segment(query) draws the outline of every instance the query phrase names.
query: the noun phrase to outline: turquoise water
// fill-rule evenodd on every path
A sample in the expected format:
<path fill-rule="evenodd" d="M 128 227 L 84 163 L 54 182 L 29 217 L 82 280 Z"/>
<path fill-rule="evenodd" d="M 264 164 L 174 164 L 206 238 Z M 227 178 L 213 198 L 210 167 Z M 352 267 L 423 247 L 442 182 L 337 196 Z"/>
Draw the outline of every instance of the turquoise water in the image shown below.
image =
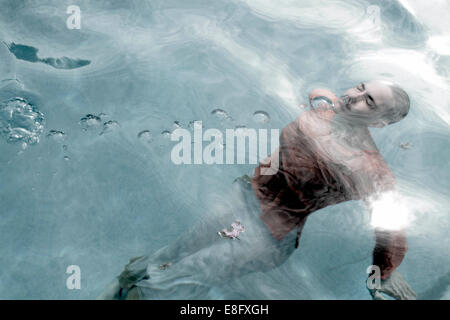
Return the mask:
<path fill-rule="evenodd" d="M 449 204 L 450 45 L 448 21 L 436 18 L 450 9 L 446 1 L 439 1 L 431 8 L 420 1 L 293 1 L 287 0 L 193 1 L 75 1 L 81 10 L 80 29 L 67 29 L 67 10 L 72 1 L 2 1 L 0 5 L 0 95 L 1 99 L 0 138 L 0 263 L 0 299 L 94 299 L 132 257 L 155 251 L 192 224 L 208 214 L 210 196 L 219 196 L 227 191 L 235 177 L 252 172 L 254 165 L 175 165 L 171 160 L 170 132 L 179 127 L 189 128 L 193 121 L 200 120 L 206 128 L 282 128 L 303 111 L 310 90 L 317 87 L 329 88 L 338 94 L 364 80 L 385 79 L 398 83 L 409 93 L 412 103 L 410 114 L 406 119 L 389 127 L 372 131 L 379 148 L 398 180 L 399 188 L 408 198 L 413 209 L 414 220 L 408 230 L 409 252 L 399 269 L 421 298 L 450 299 Z M 370 299 L 365 287 L 366 269 L 371 263 L 371 254 L 374 243 L 369 214 L 360 203 L 351 202 L 323 209 L 309 217 L 297 251 L 282 267 L 264 274 L 253 274 L 210 291 L 206 299 Z M 68 290 L 66 268 L 77 264 L 81 271 L 81 290 Z"/>

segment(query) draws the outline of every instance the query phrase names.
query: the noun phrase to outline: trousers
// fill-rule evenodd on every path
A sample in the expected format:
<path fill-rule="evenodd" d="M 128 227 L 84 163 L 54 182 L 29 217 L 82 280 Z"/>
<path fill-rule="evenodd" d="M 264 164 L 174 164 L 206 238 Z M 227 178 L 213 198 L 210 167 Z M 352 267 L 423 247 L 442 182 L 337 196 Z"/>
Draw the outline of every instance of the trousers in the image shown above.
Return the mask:
<path fill-rule="evenodd" d="M 209 212 L 193 226 L 183 233 L 174 241 L 151 254 L 131 259 L 118 278 L 118 292 L 114 294 L 114 298 L 143 299 L 205 299 L 210 288 L 214 286 L 219 286 L 244 275 L 254 272 L 266 272 L 283 264 L 295 250 L 294 244 L 297 235 L 295 229 L 279 241 L 274 239 L 271 233 L 259 216 L 261 212 L 259 202 L 248 180 L 237 178 L 234 183 L 229 197 L 223 198 L 224 204 L 215 212 Z M 244 227 L 244 231 L 240 232 L 237 238 L 221 237 L 218 232 L 228 227 L 237 220 Z"/>

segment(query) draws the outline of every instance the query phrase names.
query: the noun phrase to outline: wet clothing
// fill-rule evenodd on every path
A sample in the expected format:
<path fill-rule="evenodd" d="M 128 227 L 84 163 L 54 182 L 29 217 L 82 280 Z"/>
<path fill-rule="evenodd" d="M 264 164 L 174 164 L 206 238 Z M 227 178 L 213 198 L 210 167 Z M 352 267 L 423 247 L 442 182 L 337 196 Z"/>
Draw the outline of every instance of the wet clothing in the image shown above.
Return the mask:
<path fill-rule="evenodd" d="M 298 228 L 295 246 L 297 248 L 300 235 L 309 214 L 322 208 L 349 200 L 357 200 L 364 199 L 376 193 L 393 189 L 395 184 L 395 178 L 378 151 L 363 151 L 357 156 L 364 157 L 365 168 L 361 168 L 361 172 L 352 172 L 342 165 L 321 159 L 314 147 L 312 140 L 301 131 L 298 118 L 283 129 L 280 139 L 280 147 L 269 159 L 258 166 L 251 181 L 255 192 L 261 204 L 261 218 L 271 232 L 274 238 L 280 240 L 294 228 Z M 374 252 L 374 264 L 380 266 L 382 278 L 386 278 L 401 262 L 407 249 L 405 236 L 404 232 L 377 232 L 377 242 Z M 264 175 L 262 170 L 266 170 L 271 166 L 279 169 L 275 174 Z M 323 116 L 331 119 L 333 112 L 328 110 Z M 271 161 L 279 161 L 275 165 Z"/>
<path fill-rule="evenodd" d="M 190 299 L 203 298 L 211 287 L 252 272 L 270 270 L 282 264 L 294 251 L 301 231 L 309 214 L 324 207 L 349 200 L 365 199 L 372 194 L 393 188 L 395 178 L 377 151 L 362 151 L 357 157 L 364 157 L 364 167 L 350 171 L 344 166 L 320 158 L 315 150 L 311 140 L 301 132 L 298 119 L 283 129 L 280 139 L 280 148 L 270 157 L 271 161 L 277 161 L 277 171 L 270 175 L 263 175 L 265 167 L 270 167 L 270 163 L 262 164 L 256 168 L 253 178 L 239 178 L 233 185 L 238 188 L 233 191 L 230 199 L 223 196 L 221 210 L 214 209 L 195 225 L 181 235 L 172 243 L 149 255 L 132 259 L 118 278 L 118 282 L 109 296 L 123 298 L 131 296 L 142 299 Z M 377 232 L 374 254 L 374 264 L 380 266 L 382 279 L 386 278 L 401 262 L 406 251 L 405 232 Z M 238 219 L 246 229 L 237 239 L 229 239 L 221 237 L 218 232 Z"/>
<path fill-rule="evenodd" d="M 120 292 L 112 292 L 108 295 L 118 298 L 130 298 L 130 292 L 135 298 L 144 299 L 204 299 L 211 287 L 221 285 L 241 276 L 258 271 L 266 272 L 284 263 L 295 250 L 292 244 L 296 236 L 295 230 L 289 233 L 281 240 L 275 240 L 259 216 L 260 212 L 260 204 L 249 182 L 244 179 L 238 178 L 233 184 L 229 194 L 222 197 L 227 206 L 222 209 L 217 209 L 199 221 L 171 243 L 152 254 L 132 259 L 118 278 L 118 288 L 122 288 Z M 219 236 L 218 232 L 238 219 L 245 229 L 239 236 L 239 239 L 230 239 Z"/>

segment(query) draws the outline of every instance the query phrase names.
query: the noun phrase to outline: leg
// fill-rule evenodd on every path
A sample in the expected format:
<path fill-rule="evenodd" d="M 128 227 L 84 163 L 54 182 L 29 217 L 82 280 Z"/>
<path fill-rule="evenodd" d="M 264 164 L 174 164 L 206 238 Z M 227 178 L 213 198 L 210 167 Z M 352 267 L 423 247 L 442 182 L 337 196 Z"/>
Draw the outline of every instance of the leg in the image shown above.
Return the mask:
<path fill-rule="evenodd" d="M 237 188 L 230 198 L 222 199 L 215 208 L 192 228 L 181 236 L 173 243 L 160 249 L 152 255 L 140 257 L 131 260 L 119 277 L 119 286 L 124 289 L 125 294 L 138 291 L 145 299 L 159 293 L 168 297 L 172 297 L 171 290 L 179 292 L 185 287 L 189 294 L 197 293 L 204 294 L 209 287 L 251 272 L 269 270 L 284 262 L 294 250 L 295 230 L 280 241 L 274 239 L 267 228 L 259 217 L 260 213 L 259 202 L 250 186 L 244 182 L 240 181 L 233 185 Z M 216 233 L 222 229 L 231 225 L 236 220 L 240 220 L 246 230 L 239 236 L 240 240 L 222 238 Z M 162 271 L 158 266 L 170 262 L 172 266 Z"/>
<path fill-rule="evenodd" d="M 222 239 L 174 263 L 170 268 L 163 270 L 154 265 L 149 265 L 147 271 L 149 275 L 148 279 L 139 281 L 136 285 L 143 299 L 165 299 L 176 298 L 191 299 L 204 298 L 207 292 L 211 286 L 220 285 L 247 274 L 258 271 L 265 272 L 277 267 L 285 262 L 294 250 L 295 229 L 287 237 L 279 241 L 272 239 L 270 234 L 261 234 L 260 226 L 249 225 L 248 229 L 242 235 L 241 240 Z"/>
<path fill-rule="evenodd" d="M 204 231 L 214 236 L 209 243 L 202 243 L 190 238 L 196 235 L 195 231 L 181 237 L 191 244 L 202 244 L 199 250 L 179 253 L 181 258 L 173 260 L 173 265 L 162 271 L 155 262 L 150 261 L 146 271 L 149 277 L 136 283 L 136 289 L 142 299 L 167 299 L 176 297 L 187 299 L 204 298 L 211 286 L 219 285 L 236 278 L 257 271 L 266 272 L 284 263 L 295 249 L 296 229 L 292 231 L 280 241 L 275 240 L 268 229 L 260 218 L 259 202 L 251 189 L 240 188 L 242 196 L 241 203 L 236 200 L 233 210 L 219 220 L 223 224 L 228 225 L 238 218 L 246 229 L 237 239 L 220 238 L 217 234 L 217 225 L 204 223 Z M 173 253 L 171 246 L 160 250 L 159 257 L 167 256 L 165 250 Z M 215 229 L 208 229 L 213 225 Z"/>
<path fill-rule="evenodd" d="M 229 194 L 223 195 L 206 209 L 207 213 L 192 227 L 187 231 L 180 235 L 175 241 L 159 250 L 150 256 L 152 260 L 167 261 L 176 261 L 216 242 L 221 240 L 217 232 L 229 226 L 236 220 L 241 220 L 246 216 L 254 218 L 260 214 L 260 208 L 259 201 L 256 197 L 250 183 L 250 177 L 245 175 L 237 178 L 233 184 Z"/>
<path fill-rule="evenodd" d="M 130 289 L 132 285 L 146 276 L 147 267 L 149 264 L 158 265 L 169 263 L 173 263 L 206 247 L 218 241 L 224 240 L 219 237 L 217 232 L 228 226 L 237 219 L 241 219 L 243 215 L 251 214 L 255 215 L 259 214 L 259 203 L 248 183 L 238 179 L 237 183 L 233 183 L 230 193 L 225 195 L 221 195 L 221 198 L 211 204 L 204 217 L 182 234 L 172 243 L 163 247 L 152 254 L 138 257 L 131 259 L 119 277 L 120 288 Z"/>
<path fill-rule="evenodd" d="M 159 268 L 160 265 L 169 263 L 173 264 L 187 256 L 191 255 L 208 246 L 220 241 L 229 240 L 220 238 L 217 232 L 228 226 L 242 215 L 234 214 L 244 210 L 233 210 L 238 202 L 237 198 L 225 207 L 211 209 L 211 213 L 207 215 L 182 234 L 173 242 L 161 248 L 152 254 L 138 257 L 131 259 L 119 277 L 120 288 L 131 289 L 132 285 L 138 281 L 143 279 L 147 276 L 147 268 L 150 264 Z M 235 197 L 241 197 L 242 195 L 238 194 L 234 194 Z"/>

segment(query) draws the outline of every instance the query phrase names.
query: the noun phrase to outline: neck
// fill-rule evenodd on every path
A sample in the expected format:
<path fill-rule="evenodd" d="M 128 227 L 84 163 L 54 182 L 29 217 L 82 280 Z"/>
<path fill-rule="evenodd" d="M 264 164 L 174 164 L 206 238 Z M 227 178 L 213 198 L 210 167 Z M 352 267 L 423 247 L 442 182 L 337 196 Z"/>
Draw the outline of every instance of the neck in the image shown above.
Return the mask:
<path fill-rule="evenodd" d="M 350 118 L 345 117 L 340 113 L 336 113 L 332 120 L 334 124 L 334 126 L 341 129 L 341 130 L 354 132 L 357 131 L 367 131 L 368 129 L 367 125 L 361 123 L 353 119 L 348 119 Z"/>

